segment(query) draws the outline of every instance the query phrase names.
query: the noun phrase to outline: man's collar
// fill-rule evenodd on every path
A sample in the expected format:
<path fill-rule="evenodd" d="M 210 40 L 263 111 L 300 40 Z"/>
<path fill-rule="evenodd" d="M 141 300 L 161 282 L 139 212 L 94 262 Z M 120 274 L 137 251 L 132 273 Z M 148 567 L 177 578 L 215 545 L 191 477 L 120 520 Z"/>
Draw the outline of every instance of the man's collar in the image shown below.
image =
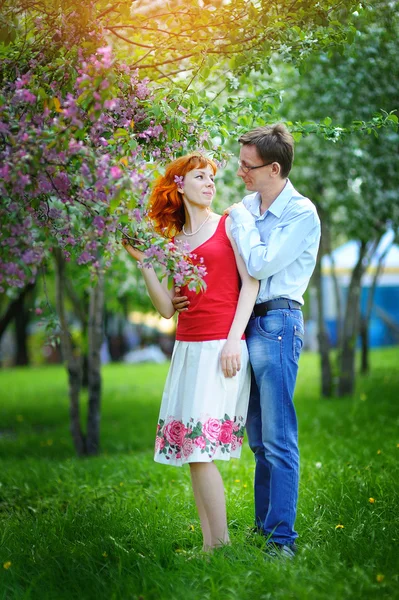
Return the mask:
<path fill-rule="evenodd" d="M 287 181 L 283 189 L 274 201 L 273 201 L 268 210 L 270 212 L 278 218 L 280 218 L 282 213 L 289 201 L 293 197 L 294 188 L 292 184 L 288 178 Z M 248 208 L 252 214 L 256 217 L 260 217 L 260 212 L 261 196 L 259 191 L 251 196 L 248 200 Z"/>
<path fill-rule="evenodd" d="M 280 218 L 283 211 L 291 198 L 292 198 L 294 189 L 292 184 L 288 178 L 283 189 L 277 197 L 270 206 L 268 210 L 278 218 Z"/>

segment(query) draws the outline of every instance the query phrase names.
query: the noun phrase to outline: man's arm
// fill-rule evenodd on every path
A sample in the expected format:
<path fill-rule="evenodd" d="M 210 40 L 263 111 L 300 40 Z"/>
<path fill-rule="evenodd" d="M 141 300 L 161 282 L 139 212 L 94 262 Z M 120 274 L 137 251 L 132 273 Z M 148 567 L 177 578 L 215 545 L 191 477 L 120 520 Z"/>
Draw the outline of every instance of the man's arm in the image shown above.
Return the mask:
<path fill-rule="evenodd" d="M 230 215 L 233 222 L 231 230 L 234 238 L 251 276 L 259 280 L 267 278 L 282 270 L 295 261 L 310 245 L 318 240 L 320 236 L 320 223 L 316 213 L 310 209 L 299 212 L 290 219 L 275 226 L 272 230 L 267 245 L 262 241 L 254 220 L 252 216 L 243 204 L 233 205 Z"/>

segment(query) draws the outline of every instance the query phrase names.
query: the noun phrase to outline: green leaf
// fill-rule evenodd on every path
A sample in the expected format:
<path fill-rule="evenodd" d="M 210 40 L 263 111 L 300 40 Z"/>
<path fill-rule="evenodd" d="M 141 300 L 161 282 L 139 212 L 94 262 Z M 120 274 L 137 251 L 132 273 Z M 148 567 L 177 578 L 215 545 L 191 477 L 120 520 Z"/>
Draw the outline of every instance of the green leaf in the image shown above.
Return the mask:
<path fill-rule="evenodd" d="M 127 130 L 122 128 L 117 128 L 117 129 L 114 134 L 114 138 L 126 137 L 130 135 L 129 134 Z"/>
<path fill-rule="evenodd" d="M 110 214 L 113 214 L 119 206 L 120 203 L 119 196 L 117 195 L 113 197 L 110 203 L 110 210 L 109 208 Z"/>
<path fill-rule="evenodd" d="M 292 132 L 292 136 L 293 136 L 295 142 L 299 142 L 300 141 L 302 137 L 302 133 L 300 132 Z"/>

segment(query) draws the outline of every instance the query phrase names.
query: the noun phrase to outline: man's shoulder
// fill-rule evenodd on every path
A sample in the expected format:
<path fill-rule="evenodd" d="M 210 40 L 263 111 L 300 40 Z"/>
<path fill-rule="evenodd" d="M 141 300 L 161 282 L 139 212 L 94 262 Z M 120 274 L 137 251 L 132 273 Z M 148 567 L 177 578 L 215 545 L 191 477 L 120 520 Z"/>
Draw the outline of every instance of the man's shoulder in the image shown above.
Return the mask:
<path fill-rule="evenodd" d="M 291 213 L 306 214 L 313 215 L 318 222 L 319 220 L 317 210 L 315 205 L 309 198 L 298 192 L 294 186 L 292 186 L 292 195 L 290 201 L 287 205 L 287 210 Z"/>

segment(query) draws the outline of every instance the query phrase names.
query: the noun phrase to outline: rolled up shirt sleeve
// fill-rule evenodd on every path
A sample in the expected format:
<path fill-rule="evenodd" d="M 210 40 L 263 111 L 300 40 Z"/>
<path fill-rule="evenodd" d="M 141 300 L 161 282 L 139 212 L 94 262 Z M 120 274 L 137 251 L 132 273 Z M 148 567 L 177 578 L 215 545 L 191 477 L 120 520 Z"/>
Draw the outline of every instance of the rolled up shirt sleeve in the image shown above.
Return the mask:
<path fill-rule="evenodd" d="M 240 253 L 244 260 L 250 275 L 259 280 L 265 279 L 274 275 L 292 263 L 312 244 L 320 237 L 320 224 L 317 214 L 311 210 L 306 210 L 296 214 L 292 218 L 277 224 L 271 231 L 267 244 L 262 240 L 253 215 L 246 208 L 242 203 L 229 214 L 232 220 L 231 231 Z"/>

